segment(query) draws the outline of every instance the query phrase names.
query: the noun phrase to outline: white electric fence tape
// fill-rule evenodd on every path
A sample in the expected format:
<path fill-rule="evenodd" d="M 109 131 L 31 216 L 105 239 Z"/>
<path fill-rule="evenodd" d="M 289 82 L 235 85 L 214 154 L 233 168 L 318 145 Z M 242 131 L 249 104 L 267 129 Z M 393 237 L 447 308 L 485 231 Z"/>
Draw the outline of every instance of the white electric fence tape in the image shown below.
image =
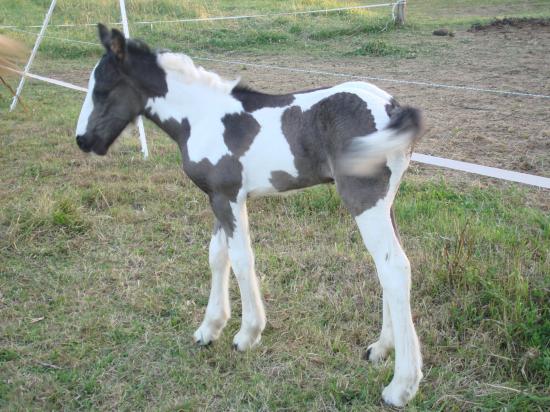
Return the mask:
<path fill-rule="evenodd" d="M 281 12 L 249 15 L 227 16 L 223 16 L 199 18 L 178 19 L 168 20 L 163 20 L 143 21 L 135 22 L 135 24 L 146 25 L 172 23 L 197 22 L 213 21 L 234 20 L 248 19 L 261 18 L 274 17 L 289 16 L 311 14 L 318 14 L 334 12 L 367 9 L 393 6 L 399 3 L 385 3 L 381 4 L 365 5 L 343 7 L 312 10 L 307 10 L 291 12 Z"/>
<path fill-rule="evenodd" d="M 467 172 L 514 182 L 516 182 L 548 189 L 550 188 L 550 178 L 507 170 L 460 161 L 428 155 L 416 153 L 413 153 L 411 160 L 430 165 L 442 167 L 455 170 Z"/>
<path fill-rule="evenodd" d="M 96 41 L 95 43 L 91 42 L 78 40 L 65 38 L 49 35 L 43 35 L 42 37 L 44 38 L 58 40 L 71 43 L 87 45 L 93 46 L 99 48 L 100 46 Z M 30 34 L 31 35 L 37 36 L 40 34 L 34 32 L 21 29 L 17 28 L 8 28 L 8 30 L 20 33 Z"/>
<path fill-rule="evenodd" d="M 232 65 L 237 65 L 292 72 L 313 74 L 356 79 L 380 81 L 399 84 L 407 84 L 419 86 L 471 91 L 486 93 L 525 97 L 529 97 L 546 99 L 550 99 L 550 95 L 523 91 L 515 91 L 492 89 L 471 86 L 467 86 L 438 83 L 423 81 L 418 81 L 388 78 L 372 76 L 359 75 L 355 75 L 347 73 L 339 73 L 317 70 L 296 68 L 263 64 L 240 61 L 194 56 L 189 56 L 196 60 L 200 60 L 224 63 Z M 44 35 L 43 38 L 49 38 L 72 43 L 100 47 L 97 43 L 83 41 Z M 37 36 L 37 33 L 16 29 L 12 30 Z"/>
<path fill-rule="evenodd" d="M 0 68 L 8 70 L 21 75 L 24 77 L 27 77 L 38 80 L 48 83 L 75 90 L 83 92 L 87 92 L 87 88 L 82 87 L 66 82 L 59 80 L 46 77 L 30 73 L 26 73 L 6 66 L 0 65 Z"/>

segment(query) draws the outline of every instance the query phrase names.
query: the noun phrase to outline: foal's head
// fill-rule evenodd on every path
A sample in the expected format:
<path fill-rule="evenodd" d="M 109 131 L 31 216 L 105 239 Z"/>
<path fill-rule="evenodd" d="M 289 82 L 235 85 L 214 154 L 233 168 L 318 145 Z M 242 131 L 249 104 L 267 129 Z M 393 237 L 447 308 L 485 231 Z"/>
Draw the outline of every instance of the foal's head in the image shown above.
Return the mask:
<path fill-rule="evenodd" d="M 115 29 L 109 31 L 105 26 L 98 24 L 99 38 L 106 51 L 92 72 L 90 77 L 88 90 L 77 125 L 76 138 L 79 147 L 86 152 L 92 151 L 97 154 L 102 155 L 106 154 L 108 149 L 128 124 L 143 112 L 148 98 L 166 94 L 165 75 L 156 62 L 156 54 L 150 51 L 144 43 L 133 40 L 127 40 L 121 32 Z"/>

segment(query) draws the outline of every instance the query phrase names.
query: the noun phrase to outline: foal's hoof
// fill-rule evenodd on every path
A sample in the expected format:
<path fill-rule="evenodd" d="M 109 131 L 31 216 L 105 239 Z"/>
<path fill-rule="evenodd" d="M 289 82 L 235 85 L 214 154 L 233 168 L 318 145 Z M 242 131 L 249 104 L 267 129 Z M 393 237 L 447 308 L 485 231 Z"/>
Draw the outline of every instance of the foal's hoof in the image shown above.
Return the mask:
<path fill-rule="evenodd" d="M 208 341 L 204 341 L 201 339 L 197 340 L 195 340 L 195 344 L 202 347 L 207 347 L 211 345 L 212 343 L 212 341 L 210 340 Z"/>
<path fill-rule="evenodd" d="M 235 336 L 233 342 L 233 348 L 239 351 L 245 351 L 254 347 L 258 345 L 261 339 L 261 333 L 255 334 L 247 333 L 241 330 Z"/>
<path fill-rule="evenodd" d="M 362 356 L 362 359 L 368 361 L 370 360 L 371 352 L 371 348 L 368 348 L 367 351 L 364 352 Z"/>
<path fill-rule="evenodd" d="M 417 376 L 409 379 L 398 378 L 394 378 L 387 387 L 385 387 L 382 393 L 382 399 L 386 404 L 397 407 L 402 407 L 406 405 L 408 401 L 412 399 L 415 396 L 418 389 L 419 383 L 422 378 L 422 372 L 418 371 Z"/>
<path fill-rule="evenodd" d="M 193 338 L 196 345 L 205 347 L 211 345 L 213 341 L 211 339 L 207 339 L 201 336 L 196 336 L 198 335 L 196 331 L 193 337 Z"/>
<path fill-rule="evenodd" d="M 374 364 L 380 363 L 382 361 L 386 359 L 392 347 L 382 344 L 379 340 L 369 346 L 367 350 L 363 355 L 363 359 L 364 359 Z"/>
<path fill-rule="evenodd" d="M 213 341 L 217 339 L 219 335 L 219 332 L 217 335 L 209 328 L 203 325 L 194 332 L 193 336 L 195 343 L 200 346 L 206 346 L 211 345 Z"/>
<path fill-rule="evenodd" d="M 407 392 L 399 388 L 395 388 L 390 385 L 383 390 L 382 394 L 382 398 L 385 404 L 395 407 L 404 407 L 409 400 L 414 396 Z"/>

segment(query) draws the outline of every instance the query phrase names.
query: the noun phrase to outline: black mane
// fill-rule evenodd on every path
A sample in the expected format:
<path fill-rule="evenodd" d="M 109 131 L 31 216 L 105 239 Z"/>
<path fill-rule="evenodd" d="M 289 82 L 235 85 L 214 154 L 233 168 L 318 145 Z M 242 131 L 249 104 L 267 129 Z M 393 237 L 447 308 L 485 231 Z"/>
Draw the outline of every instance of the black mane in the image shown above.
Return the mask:
<path fill-rule="evenodd" d="M 231 95 L 241 102 L 245 111 L 252 112 L 267 107 L 284 107 L 290 105 L 294 100 L 293 94 L 275 95 L 260 92 L 255 90 L 249 86 L 240 83 L 235 86 L 231 92 Z"/>
<path fill-rule="evenodd" d="M 143 41 L 139 39 L 127 39 L 127 46 L 129 51 L 131 52 L 143 54 L 151 53 L 150 47 Z"/>
<path fill-rule="evenodd" d="M 250 86 L 246 84 L 241 81 L 233 88 L 233 92 L 238 93 L 249 93 L 262 94 L 266 94 L 256 90 Z"/>

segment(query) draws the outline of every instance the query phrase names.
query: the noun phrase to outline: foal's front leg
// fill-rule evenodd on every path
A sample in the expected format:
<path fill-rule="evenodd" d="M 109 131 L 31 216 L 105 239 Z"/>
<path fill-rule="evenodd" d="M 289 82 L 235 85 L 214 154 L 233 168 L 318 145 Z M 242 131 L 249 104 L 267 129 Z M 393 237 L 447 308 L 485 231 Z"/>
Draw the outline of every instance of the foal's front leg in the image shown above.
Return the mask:
<path fill-rule="evenodd" d="M 263 329 L 265 328 L 266 318 L 254 265 L 254 256 L 251 245 L 246 204 L 244 198 L 230 204 L 235 222 L 235 226 L 233 232 L 227 235 L 229 256 L 233 270 L 237 279 L 241 294 L 242 308 L 242 318 L 241 329 L 235 336 L 233 342 L 236 349 L 243 351 L 252 347 L 259 343 Z"/>
<path fill-rule="evenodd" d="M 209 261 L 212 274 L 212 282 L 210 295 L 205 317 L 201 325 L 194 334 L 195 341 L 200 345 L 206 345 L 219 338 L 221 332 L 225 326 L 230 316 L 229 289 L 229 273 L 230 269 L 226 236 L 219 222 L 216 222 L 209 249 Z"/>

